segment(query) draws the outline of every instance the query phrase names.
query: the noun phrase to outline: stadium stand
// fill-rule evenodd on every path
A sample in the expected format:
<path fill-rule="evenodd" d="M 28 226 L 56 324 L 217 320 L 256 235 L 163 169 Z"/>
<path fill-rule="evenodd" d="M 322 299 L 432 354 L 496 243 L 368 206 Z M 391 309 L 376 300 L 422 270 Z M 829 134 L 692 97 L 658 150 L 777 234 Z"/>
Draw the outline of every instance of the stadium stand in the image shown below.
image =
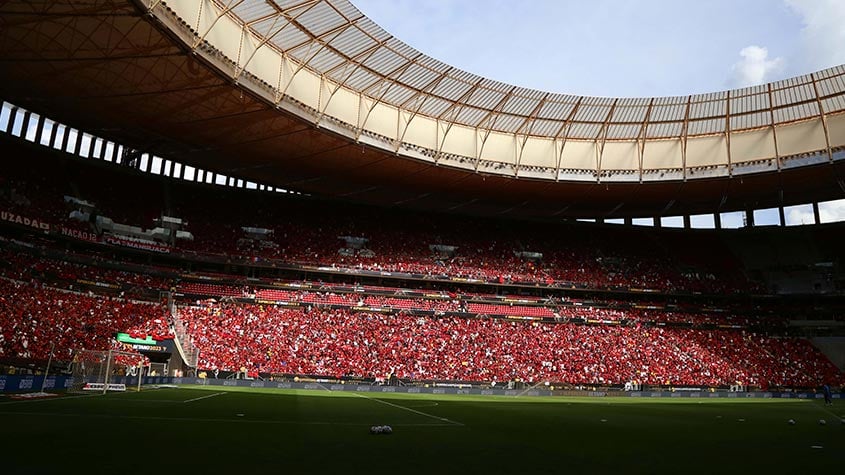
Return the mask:
<path fill-rule="evenodd" d="M 168 314 L 159 303 L 130 303 L 118 297 L 172 291 L 191 341 L 200 348 L 199 369 L 242 370 L 253 376 L 294 375 L 378 378 L 391 374 L 407 380 L 509 381 L 550 381 L 566 385 L 619 385 L 630 380 L 657 386 L 704 386 L 811 387 L 823 380 L 840 381 L 843 374 L 805 339 L 783 336 L 786 316 L 769 307 L 749 306 L 745 294 L 766 290 L 750 279 L 729 245 L 711 236 L 636 228 L 517 222 L 399 212 L 370 217 L 368 209 L 345 203 L 337 206 L 301 198 L 234 191 L 221 196 L 216 189 L 67 162 L 61 172 L 45 166 L 36 171 L 15 162 L 4 174 L 0 203 L 6 210 L 50 224 L 55 232 L 45 236 L 16 228 L 0 247 L 5 290 L 4 308 L 14 316 L 3 324 L 2 356 L 45 359 L 51 329 L 60 329 L 61 357 L 68 358 L 70 348 L 108 349 L 117 331 L 164 340 L 174 336 Z M 103 233 L 89 222 L 71 219 L 66 193 L 96 205 L 96 214 L 138 227 L 149 227 L 163 215 L 183 217 L 195 239 L 159 243 L 160 248 L 135 249 L 132 243 L 97 244 Z M 243 227 L 273 228 L 273 246 L 245 240 Z M 346 249 L 340 236 L 367 237 L 365 249 Z M 145 200 L 132 199 L 152 186 L 166 190 Z M 818 240 L 833 249 L 837 240 L 822 232 Z M 429 248 L 432 244 L 455 247 L 454 255 Z M 518 252 L 542 254 L 542 258 L 519 257 Z M 705 300 L 686 299 L 690 294 L 707 296 Z M 526 294 L 508 294 L 515 285 Z"/>
<path fill-rule="evenodd" d="M 235 193 L 223 196 L 208 188 L 168 182 L 158 182 L 152 177 L 126 174 L 117 179 L 113 171 L 69 162 L 61 172 L 50 167 L 39 168 L 39 174 L 19 163 L 9 169 L 0 202 L 11 211 L 93 237 L 103 235 L 93 224 L 68 218 L 72 207 L 63 199 L 67 194 L 96 205 L 98 215 L 139 228 L 150 228 L 161 215 L 177 216 L 185 220 L 194 240 L 176 240 L 175 249 L 162 242 L 163 249 L 195 256 L 283 265 L 292 264 L 329 267 L 342 270 L 405 273 L 432 279 L 471 279 L 485 282 L 604 289 L 644 289 L 668 292 L 735 293 L 762 289 L 746 278 L 741 265 L 723 243 L 711 239 L 705 247 L 683 233 L 661 233 L 635 228 L 584 228 L 574 234 L 569 226 L 526 222 L 517 225 L 475 218 L 456 218 L 404 212 L 384 212 L 374 219 L 367 209 L 350 205 L 335 206 L 296 198 Z M 274 230 L 272 247 L 243 247 L 238 244 L 244 237 L 243 227 L 258 226 Z M 340 235 L 366 236 L 369 249 L 344 252 Z M 150 186 L 168 188 L 166 203 L 156 193 L 143 201 L 132 197 L 145 195 Z M 428 246 L 441 243 L 458 248 L 453 256 L 437 255 Z M 539 261 L 517 257 L 516 253 L 526 251 L 543 254 Z"/>
<path fill-rule="evenodd" d="M 556 324 L 484 318 L 439 318 L 319 309 L 309 311 L 268 306 L 215 304 L 180 308 L 181 315 L 201 349 L 200 368 L 236 371 L 243 366 L 261 373 L 302 374 L 333 377 L 376 377 L 394 374 L 400 378 L 431 380 L 556 382 L 574 384 L 620 384 L 633 379 L 649 385 L 684 386 L 725 386 L 737 383 L 762 387 L 808 387 L 825 380 L 841 380 L 842 374 L 820 352 L 805 341 L 793 338 L 774 338 L 742 331 L 667 328 L 638 326 Z"/>
<path fill-rule="evenodd" d="M 104 350 L 112 347 L 116 331 L 126 331 L 136 335 L 153 335 L 161 337 L 172 335 L 169 329 L 167 316 L 160 304 L 137 302 L 100 296 L 92 293 L 80 293 L 46 287 L 36 282 L 27 283 L 3 278 L 0 282 L 0 314 L 4 315 L 0 328 L 0 356 L 10 356 L 39 360 L 47 360 L 55 344 L 54 358 L 67 361 L 72 359 L 73 351 L 80 348 Z"/>

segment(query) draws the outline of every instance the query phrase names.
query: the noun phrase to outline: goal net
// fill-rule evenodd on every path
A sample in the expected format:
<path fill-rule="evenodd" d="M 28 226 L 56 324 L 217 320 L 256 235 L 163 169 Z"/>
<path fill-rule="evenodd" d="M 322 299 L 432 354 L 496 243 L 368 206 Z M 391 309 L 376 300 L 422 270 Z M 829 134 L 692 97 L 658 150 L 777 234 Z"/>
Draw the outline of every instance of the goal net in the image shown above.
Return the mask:
<path fill-rule="evenodd" d="M 143 374 L 145 357 L 138 353 L 133 353 L 116 350 L 99 351 L 95 350 L 80 350 L 75 353 L 72 365 L 72 380 L 68 392 L 100 392 L 104 394 L 109 391 L 126 391 L 134 382 L 138 387 Z"/>

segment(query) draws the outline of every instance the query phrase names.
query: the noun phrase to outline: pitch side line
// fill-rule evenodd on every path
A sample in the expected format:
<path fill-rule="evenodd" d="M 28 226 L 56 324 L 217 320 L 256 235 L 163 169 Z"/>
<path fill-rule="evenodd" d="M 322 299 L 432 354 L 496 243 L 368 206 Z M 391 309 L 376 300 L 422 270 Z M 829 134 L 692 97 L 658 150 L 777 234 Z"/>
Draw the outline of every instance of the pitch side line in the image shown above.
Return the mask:
<path fill-rule="evenodd" d="M 209 395 L 199 397 L 183 401 L 181 402 L 185 403 L 188 403 L 197 401 L 210 398 L 221 395 L 226 394 L 225 392 L 219 392 L 221 393 L 216 393 Z"/>
<path fill-rule="evenodd" d="M 275 425 L 325 425 L 352 426 L 363 427 L 368 424 L 357 422 L 304 421 L 298 420 L 257 420 L 240 418 L 236 419 L 214 418 L 196 418 L 151 416 L 135 416 L 115 414 L 90 414 L 68 413 L 40 412 L 8 411 L 0 411 L 0 414 L 55 417 L 78 417 L 108 419 L 149 420 L 187 422 L 237 423 Z M 394 427 L 445 427 L 454 426 L 454 421 L 449 423 L 415 423 L 393 424 Z"/>
<path fill-rule="evenodd" d="M 354 395 L 360 397 L 383 404 L 410 412 L 430 418 L 445 422 L 452 425 L 459 426 L 464 426 L 464 424 L 456 421 L 426 413 L 407 407 L 395 404 L 382 400 L 375 398 L 370 397 L 356 392 Z"/>
<path fill-rule="evenodd" d="M 98 392 L 97 394 L 88 394 L 73 396 L 51 397 L 40 398 L 34 399 L 23 399 L 19 400 L 7 401 L 0 402 L 0 405 L 18 404 L 23 403 L 28 403 L 48 401 L 59 401 L 73 399 L 101 396 Z"/>

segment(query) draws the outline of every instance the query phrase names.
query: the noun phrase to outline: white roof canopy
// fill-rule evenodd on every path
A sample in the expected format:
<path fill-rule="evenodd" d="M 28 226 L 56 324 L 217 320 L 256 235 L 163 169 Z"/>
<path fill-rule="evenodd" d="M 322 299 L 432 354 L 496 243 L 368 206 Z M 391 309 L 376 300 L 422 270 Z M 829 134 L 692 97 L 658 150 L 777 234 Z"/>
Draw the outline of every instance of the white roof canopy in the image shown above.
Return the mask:
<path fill-rule="evenodd" d="M 251 78 L 274 92 L 270 99 L 281 106 L 286 100 L 306 109 L 303 116 L 322 126 L 344 129 L 352 138 L 414 158 L 480 171 L 538 178 L 579 179 L 563 171 L 589 171 L 593 179 L 619 179 L 628 170 L 642 181 L 649 170 L 676 171 L 667 178 L 687 178 L 690 170 L 717 169 L 710 174 L 732 174 L 736 164 L 776 159 L 778 169 L 784 165 L 782 158 L 810 152 L 824 153 L 826 160 L 834 161 L 834 153 L 845 141 L 845 67 L 841 66 L 764 85 L 698 95 L 648 98 L 607 98 L 567 95 L 518 87 L 477 76 L 427 56 L 390 35 L 346 0 L 184 0 L 161 2 L 193 32 L 193 47 L 204 53 L 222 54 L 231 63 L 225 71 L 247 88 Z M 156 13 L 159 2 L 143 0 Z"/>

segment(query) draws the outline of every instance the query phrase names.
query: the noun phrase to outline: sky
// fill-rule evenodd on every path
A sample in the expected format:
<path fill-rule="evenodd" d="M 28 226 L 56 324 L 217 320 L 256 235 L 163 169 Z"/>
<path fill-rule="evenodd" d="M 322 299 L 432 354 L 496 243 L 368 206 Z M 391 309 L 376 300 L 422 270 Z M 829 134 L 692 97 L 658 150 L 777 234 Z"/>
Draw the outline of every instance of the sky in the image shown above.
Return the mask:
<path fill-rule="evenodd" d="M 627 0 L 351 0 L 361 11 L 397 38 L 428 55 L 481 76 L 511 84 L 553 92 L 612 97 L 645 97 L 702 93 L 747 86 L 795 76 L 845 63 L 845 0 Z"/>

